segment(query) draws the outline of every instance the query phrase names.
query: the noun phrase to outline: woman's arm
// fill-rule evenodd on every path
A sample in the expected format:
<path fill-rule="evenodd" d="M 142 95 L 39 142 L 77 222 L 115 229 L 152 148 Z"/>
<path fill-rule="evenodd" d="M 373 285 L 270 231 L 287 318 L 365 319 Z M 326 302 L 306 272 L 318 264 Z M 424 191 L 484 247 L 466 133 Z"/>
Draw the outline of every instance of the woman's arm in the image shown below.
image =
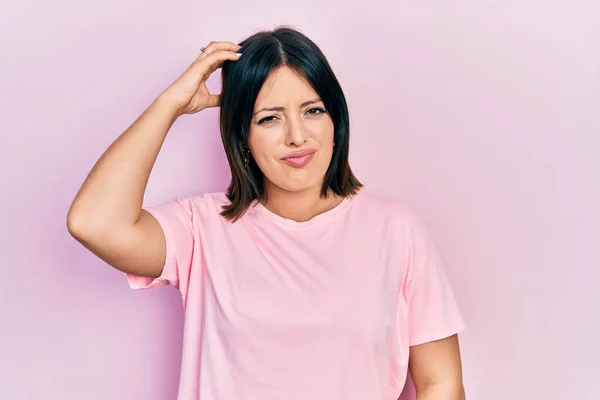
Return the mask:
<path fill-rule="evenodd" d="M 165 259 L 166 245 L 161 228 L 152 216 L 142 210 L 143 197 L 150 173 L 169 129 L 177 117 L 177 112 L 173 104 L 165 98 L 159 97 L 124 133 L 120 135 L 102 155 L 91 170 L 72 203 L 67 218 L 67 227 L 72 236 L 88 249 L 112 266 L 124 272 L 148 276 L 159 276 Z"/>
<path fill-rule="evenodd" d="M 155 102 L 124 132 L 117 138 L 98 160 L 84 182 L 72 203 L 67 216 L 67 226 L 70 233 L 87 248 L 110 265 L 124 272 L 140 276 L 156 277 L 160 275 L 165 261 L 166 245 L 164 235 L 158 221 L 150 214 L 142 209 L 143 197 L 150 174 L 170 127 L 179 115 L 196 113 L 205 108 L 219 106 L 221 96 L 209 94 L 204 81 L 226 60 L 238 60 L 239 45 L 228 42 L 212 42 L 179 78 L 162 93 Z"/>
<path fill-rule="evenodd" d="M 410 347 L 409 366 L 410 373 L 414 383 L 417 395 L 417 400 L 465 400 L 465 394 L 462 378 L 462 366 L 459 346 L 458 335 L 454 335 L 447 338 Z"/>

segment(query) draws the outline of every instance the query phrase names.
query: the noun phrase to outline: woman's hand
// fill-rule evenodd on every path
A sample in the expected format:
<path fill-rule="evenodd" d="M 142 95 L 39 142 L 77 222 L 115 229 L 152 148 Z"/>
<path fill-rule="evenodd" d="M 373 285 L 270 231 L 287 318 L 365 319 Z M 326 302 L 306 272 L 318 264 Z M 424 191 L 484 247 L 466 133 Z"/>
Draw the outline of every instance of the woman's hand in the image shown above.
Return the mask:
<path fill-rule="evenodd" d="M 221 94 L 211 94 L 206 87 L 206 81 L 211 74 L 217 69 L 221 67 L 224 61 L 229 60 L 234 61 L 238 60 L 241 54 L 237 53 L 241 47 L 231 42 L 211 42 L 191 65 L 187 68 L 185 72 L 162 93 L 160 97 L 167 100 L 172 103 L 179 115 L 186 114 L 194 114 L 206 108 L 219 106 L 221 103 Z"/>

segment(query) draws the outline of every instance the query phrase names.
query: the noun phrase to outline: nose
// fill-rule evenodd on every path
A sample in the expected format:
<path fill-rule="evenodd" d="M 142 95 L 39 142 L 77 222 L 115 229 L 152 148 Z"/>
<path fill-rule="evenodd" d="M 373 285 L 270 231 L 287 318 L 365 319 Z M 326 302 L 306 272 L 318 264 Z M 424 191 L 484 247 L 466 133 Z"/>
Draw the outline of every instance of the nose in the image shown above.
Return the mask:
<path fill-rule="evenodd" d="M 291 146 L 300 146 L 307 142 L 307 136 L 305 128 L 303 125 L 301 117 L 294 117 L 288 118 L 286 126 L 286 145 Z"/>

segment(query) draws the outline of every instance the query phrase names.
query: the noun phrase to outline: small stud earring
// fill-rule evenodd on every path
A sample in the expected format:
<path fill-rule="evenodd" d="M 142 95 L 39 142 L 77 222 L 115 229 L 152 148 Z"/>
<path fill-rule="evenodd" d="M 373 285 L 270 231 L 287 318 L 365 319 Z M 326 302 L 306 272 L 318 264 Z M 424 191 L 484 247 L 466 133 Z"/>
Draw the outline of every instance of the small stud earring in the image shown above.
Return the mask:
<path fill-rule="evenodd" d="M 244 164 L 247 169 L 249 162 L 249 151 L 248 149 L 244 149 L 243 154 L 244 152 Z"/>

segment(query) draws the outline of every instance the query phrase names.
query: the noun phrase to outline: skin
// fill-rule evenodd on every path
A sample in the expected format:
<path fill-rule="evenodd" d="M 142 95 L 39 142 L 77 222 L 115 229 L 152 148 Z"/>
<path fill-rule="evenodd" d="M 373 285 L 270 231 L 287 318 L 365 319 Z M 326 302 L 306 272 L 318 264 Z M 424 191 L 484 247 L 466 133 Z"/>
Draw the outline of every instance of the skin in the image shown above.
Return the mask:
<path fill-rule="evenodd" d="M 411 347 L 409 358 L 409 370 L 414 383 L 417 395 L 417 400 L 465 400 L 465 394 L 462 375 L 462 369 L 458 335 L 453 335 L 447 338 Z"/>
<path fill-rule="evenodd" d="M 150 173 L 170 128 L 177 118 L 184 114 L 194 114 L 206 108 L 219 106 L 221 99 L 219 94 L 211 94 L 206 87 L 206 79 L 227 60 L 234 61 L 239 60 L 239 46 L 230 42 L 211 42 L 198 57 L 144 112 L 132 125 L 115 140 L 94 165 L 72 203 L 67 216 L 67 227 L 71 235 L 97 256 L 113 267 L 125 273 L 155 278 L 161 274 L 166 255 L 166 241 L 160 225 L 156 219 L 142 208 L 143 197 Z M 282 67 L 270 76 L 259 94 L 255 107 L 256 114 L 250 130 L 249 145 L 252 155 L 264 174 L 268 200 L 264 207 L 281 216 L 298 221 L 305 221 L 338 205 L 343 200 L 333 195 L 323 198 L 318 195 L 333 152 L 333 123 L 328 114 L 313 110 L 323 106 L 322 102 L 301 106 L 305 102 L 314 100 L 319 97 L 308 83 L 288 68 Z M 417 391 L 417 400 L 463 400 L 464 396 L 458 339 L 456 335 L 446 339 L 411 347 L 409 366 Z M 283 154 L 308 148 L 317 150 L 312 161 L 305 168 L 295 169 L 280 161 Z M 280 107 L 279 111 L 260 111 L 265 108 Z M 258 124 L 264 117 L 272 122 Z"/>
<path fill-rule="evenodd" d="M 309 219 L 338 205 L 344 199 L 332 194 L 326 198 L 321 198 L 319 194 L 332 157 L 334 145 L 334 127 L 333 122 L 318 95 L 309 83 L 291 69 L 283 66 L 273 72 L 267 79 L 258 95 L 254 109 L 248 144 L 251 154 L 264 175 L 264 181 L 268 201 L 263 205 L 273 212 L 283 217 L 301 222 Z M 301 168 L 294 168 L 284 163 L 281 159 L 284 155 L 306 149 L 317 150 L 309 164 Z"/>
<path fill-rule="evenodd" d="M 220 106 L 222 95 L 209 93 L 206 83 L 207 78 L 227 60 L 234 62 L 240 58 L 238 45 L 230 42 L 211 42 L 176 80 L 106 149 L 89 173 L 74 199 L 67 215 L 67 227 L 71 235 L 94 254 L 116 269 L 129 274 L 148 277 L 159 277 L 166 259 L 166 242 L 161 226 L 153 216 L 142 208 L 144 195 L 150 174 L 167 135 L 173 123 L 183 114 L 194 114 L 207 108 Z"/>
<path fill-rule="evenodd" d="M 281 67 L 270 75 L 257 97 L 248 144 L 252 155 L 264 176 L 268 199 L 265 206 L 278 215 L 298 221 L 305 221 L 337 205 L 343 199 L 333 196 L 323 199 L 318 196 L 333 153 L 334 124 L 318 95 L 307 81 L 287 67 Z M 464 400 L 461 361 L 457 334 L 448 338 L 411 347 L 409 366 L 417 393 L 417 400 Z M 311 163 L 300 169 L 289 166 L 280 160 L 283 155 L 308 148 L 317 150 Z"/>

